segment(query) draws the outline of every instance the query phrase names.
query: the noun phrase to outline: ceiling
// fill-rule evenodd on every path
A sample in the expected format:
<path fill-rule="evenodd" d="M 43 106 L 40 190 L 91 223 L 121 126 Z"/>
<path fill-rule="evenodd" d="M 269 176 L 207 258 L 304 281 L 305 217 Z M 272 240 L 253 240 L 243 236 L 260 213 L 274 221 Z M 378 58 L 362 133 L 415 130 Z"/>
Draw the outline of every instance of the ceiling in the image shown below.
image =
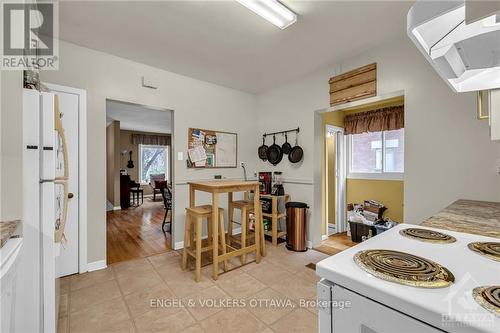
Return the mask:
<path fill-rule="evenodd" d="M 132 104 L 116 101 L 106 100 L 106 110 L 107 126 L 114 120 L 120 121 L 120 129 L 145 132 L 158 133 L 163 133 L 167 134 L 172 132 L 171 115 L 171 111 L 157 110 L 134 104 Z"/>
<path fill-rule="evenodd" d="M 281 1 L 298 14 L 298 22 L 284 30 L 277 28 L 235 1 L 209 1 L 167 1 L 145 2 L 103 1 L 60 2 L 60 36 L 63 40 L 184 75 L 249 92 L 258 93 L 280 86 L 320 68 L 386 42 L 406 36 L 406 16 L 412 1 L 293 1 L 287 0 Z"/>

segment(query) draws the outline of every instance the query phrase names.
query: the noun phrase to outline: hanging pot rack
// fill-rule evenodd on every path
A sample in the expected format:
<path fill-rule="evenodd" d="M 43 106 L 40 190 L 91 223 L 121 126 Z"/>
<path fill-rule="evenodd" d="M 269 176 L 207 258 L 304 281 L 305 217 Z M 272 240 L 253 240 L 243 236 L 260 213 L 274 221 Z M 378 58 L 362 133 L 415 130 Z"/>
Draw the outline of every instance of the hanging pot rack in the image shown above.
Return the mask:
<path fill-rule="evenodd" d="M 278 135 L 280 134 L 284 135 L 285 133 L 294 132 L 298 133 L 300 132 L 300 128 L 298 126 L 297 128 L 288 130 L 281 131 L 269 133 L 264 133 L 263 136 L 264 138 L 268 136 Z"/>

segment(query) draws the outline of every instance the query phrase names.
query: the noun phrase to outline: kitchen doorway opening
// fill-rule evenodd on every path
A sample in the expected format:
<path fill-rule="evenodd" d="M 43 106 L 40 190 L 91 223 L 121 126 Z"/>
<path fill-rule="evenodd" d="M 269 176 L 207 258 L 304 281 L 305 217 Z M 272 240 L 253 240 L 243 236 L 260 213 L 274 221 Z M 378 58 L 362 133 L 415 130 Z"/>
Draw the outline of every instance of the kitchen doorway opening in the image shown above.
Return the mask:
<path fill-rule="evenodd" d="M 107 264 L 145 257 L 169 251 L 172 249 L 174 193 L 173 186 L 173 111 L 121 101 L 106 99 L 106 155 L 107 237 Z"/>
<path fill-rule="evenodd" d="M 314 115 L 314 158 L 323 162 L 314 165 L 314 209 L 322 214 L 313 214 L 310 228 L 313 247 L 318 250 L 332 255 L 354 245 L 350 235 L 347 214 L 347 203 L 363 205 L 367 201 L 373 203 L 382 203 L 386 209 L 383 216 L 384 221 L 389 220 L 403 222 L 404 188 L 404 125 L 394 128 L 358 132 L 345 136 L 346 117 L 361 116 L 369 117 L 370 112 L 389 112 L 395 117 L 404 116 L 404 90 L 347 103 L 316 111 Z M 381 219 L 376 222 L 382 223 Z"/>

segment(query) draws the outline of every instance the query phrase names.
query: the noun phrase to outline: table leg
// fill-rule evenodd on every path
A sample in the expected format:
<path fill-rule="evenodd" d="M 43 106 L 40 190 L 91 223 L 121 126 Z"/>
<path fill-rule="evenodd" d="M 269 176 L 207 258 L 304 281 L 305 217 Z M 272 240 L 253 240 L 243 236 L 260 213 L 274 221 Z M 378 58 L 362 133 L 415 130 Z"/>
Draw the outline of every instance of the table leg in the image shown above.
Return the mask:
<path fill-rule="evenodd" d="M 272 244 L 273 246 L 277 246 L 277 238 L 278 232 L 277 227 L 278 221 L 277 216 L 278 212 L 277 201 L 277 197 L 273 197 L 272 200 L 272 226 L 271 224 L 272 232 Z"/>
<path fill-rule="evenodd" d="M 191 184 L 189 187 L 189 207 L 191 208 L 195 207 L 195 191 Z"/>
<path fill-rule="evenodd" d="M 227 244 L 231 246 L 232 245 L 231 240 L 232 242 L 233 222 L 233 207 L 232 209 L 233 194 L 232 192 L 228 192 L 228 224 L 227 241 L 226 239 Z"/>
<path fill-rule="evenodd" d="M 221 248 L 222 255 L 225 255 L 227 250 L 225 239 L 226 235 L 225 234 L 224 219 L 223 212 L 222 209 L 219 213 L 219 226 L 220 230 L 219 231 L 220 235 L 220 239 L 222 250 Z M 223 264 L 224 268 L 224 272 L 227 272 L 228 268 L 228 264 L 227 259 L 224 259 Z M 216 243 L 219 240 L 215 239 Z"/>
<path fill-rule="evenodd" d="M 260 263 L 261 257 L 261 237 L 262 219 L 260 205 L 260 197 L 259 186 L 256 186 L 254 190 L 254 209 L 255 227 L 254 225 L 255 233 L 256 259 L 256 263 Z"/>
<path fill-rule="evenodd" d="M 267 254 L 266 247 L 265 236 L 264 231 L 263 222 L 261 222 L 261 255 L 265 257 Z M 263 221 L 262 214 L 261 216 L 261 221 Z"/>
<path fill-rule="evenodd" d="M 218 211 L 219 207 L 218 203 L 219 195 L 218 193 L 212 193 L 212 239 L 214 240 L 212 245 L 213 249 L 213 279 L 216 280 L 218 279 L 218 271 L 219 267 L 218 256 L 218 231 L 219 233 L 218 226 Z"/>
<path fill-rule="evenodd" d="M 247 246 L 246 239 L 247 234 L 246 231 L 248 220 L 248 214 L 247 209 L 246 207 L 242 207 L 241 212 L 242 212 L 241 217 L 241 248 L 243 248 Z M 241 263 L 244 264 L 246 263 L 246 254 L 244 254 L 239 258 L 241 259 Z"/>

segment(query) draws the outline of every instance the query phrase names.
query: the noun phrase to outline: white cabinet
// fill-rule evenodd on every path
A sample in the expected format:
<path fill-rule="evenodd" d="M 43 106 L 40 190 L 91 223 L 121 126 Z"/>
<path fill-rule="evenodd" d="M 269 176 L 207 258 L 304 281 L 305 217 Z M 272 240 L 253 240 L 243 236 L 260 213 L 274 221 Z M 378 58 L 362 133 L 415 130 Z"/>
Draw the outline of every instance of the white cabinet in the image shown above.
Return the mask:
<path fill-rule="evenodd" d="M 23 239 L 21 238 L 13 238 L 8 240 L 4 246 L 0 250 L 0 332 L 16 332 L 15 321 L 16 287 L 17 282 L 20 257 L 19 254 L 21 250 Z"/>
<path fill-rule="evenodd" d="M 490 90 L 488 97 L 489 116 L 490 130 L 491 140 L 500 140 L 500 89 L 495 90 Z"/>

